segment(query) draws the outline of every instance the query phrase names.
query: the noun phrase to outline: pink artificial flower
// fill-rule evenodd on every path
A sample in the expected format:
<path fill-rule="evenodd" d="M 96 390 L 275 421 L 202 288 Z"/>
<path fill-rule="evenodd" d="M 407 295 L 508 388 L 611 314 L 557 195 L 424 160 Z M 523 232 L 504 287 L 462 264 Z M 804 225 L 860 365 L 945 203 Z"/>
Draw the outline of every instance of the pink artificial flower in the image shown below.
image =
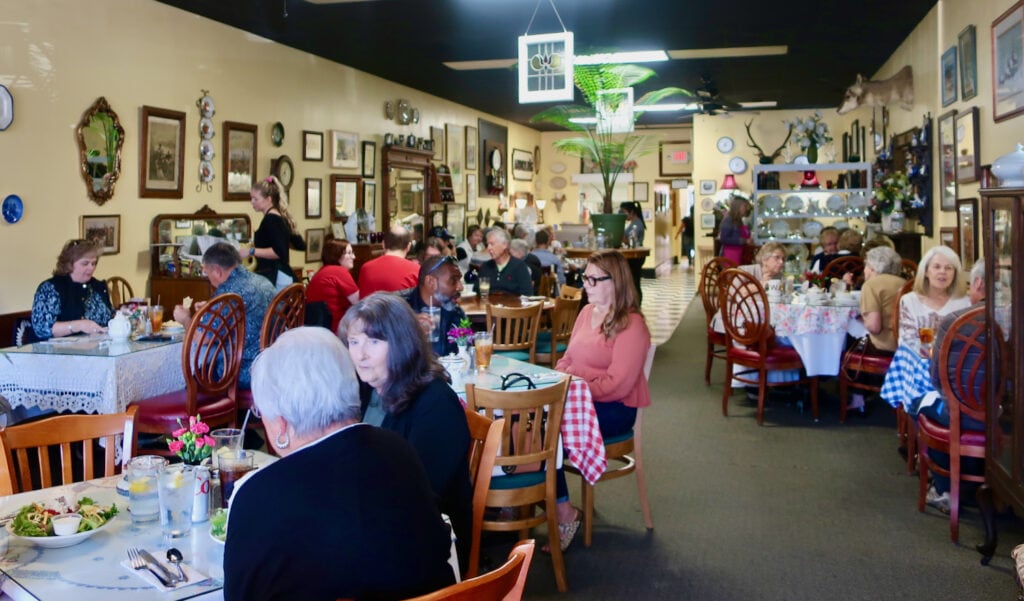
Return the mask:
<path fill-rule="evenodd" d="M 197 418 L 196 416 L 189 416 L 189 426 L 190 428 L 194 426 L 196 424 Z"/>
<path fill-rule="evenodd" d="M 211 436 L 205 436 L 204 435 L 203 440 L 207 446 L 211 447 L 215 446 L 216 442 Z"/>
<path fill-rule="evenodd" d="M 174 440 L 169 442 L 169 450 L 173 453 L 180 453 L 184 447 L 184 443 L 179 440 Z"/>
<path fill-rule="evenodd" d="M 204 438 L 202 437 L 197 437 L 195 440 L 194 444 L 196 449 L 198 450 L 203 448 L 204 447 L 206 443 Z"/>
<path fill-rule="evenodd" d="M 187 429 L 183 428 L 181 428 L 172 432 L 172 436 L 175 438 L 179 438 L 187 432 Z"/>
<path fill-rule="evenodd" d="M 197 422 L 189 429 L 195 434 L 199 435 L 208 433 L 210 430 L 209 426 L 203 422 Z"/>

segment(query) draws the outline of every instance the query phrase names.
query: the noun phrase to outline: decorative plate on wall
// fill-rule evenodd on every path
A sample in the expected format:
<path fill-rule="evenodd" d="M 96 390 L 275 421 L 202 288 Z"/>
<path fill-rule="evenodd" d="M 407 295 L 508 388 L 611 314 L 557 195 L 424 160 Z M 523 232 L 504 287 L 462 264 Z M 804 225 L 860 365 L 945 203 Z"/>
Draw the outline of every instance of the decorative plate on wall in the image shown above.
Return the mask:
<path fill-rule="evenodd" d="M 729 167 L 730 171 L 734 174 L 740 174 L 744 173 L 747 169 L 747 162 L 741 157 L 733 157 L 729 162 Z"/>
<path fill-rule="evenodd" d="M 551 178 L 549 183 L 552 188 L 557 190 L 562 189 L 567 185 L 567 180 L 563 177 L 558 176 Z"/>
<path fill-rule="evenodd" d="M 734 146 L 734 141 L 729 136 L 724 136 L 719 138 L 717 142 L 717 147 L 719 151 L 724 154 L 728 154 L 733 150 Z"/>
<path fill-rule="evenodd" d="M 559 162 L 557 161 L 552 163 L 549 167 L 550 171 L 557 174 L 562 173 L 567 169 L 565 163 Z"/>
<path fill-rule="evenodd" d="M 283 124 L 279 122 L 273 124 L 271 131 L 271 140 L 274 146 L 279 147 L 282 145 L 285 134 Z"/>
<path fill-rule="evenodd" d="M 13 98 L 8 88 L 0 84 L 0 131 L 6 130 L 12 124 L 14 116 L 13 103 Z"/>
<path fill-rule="evenodd" d="M 5 221 L 12 224 L 18 222 L 22 218 L 24 209 L 23 203 L 19 196 L 12 194 L 5 198 L 0 209 Z"/>

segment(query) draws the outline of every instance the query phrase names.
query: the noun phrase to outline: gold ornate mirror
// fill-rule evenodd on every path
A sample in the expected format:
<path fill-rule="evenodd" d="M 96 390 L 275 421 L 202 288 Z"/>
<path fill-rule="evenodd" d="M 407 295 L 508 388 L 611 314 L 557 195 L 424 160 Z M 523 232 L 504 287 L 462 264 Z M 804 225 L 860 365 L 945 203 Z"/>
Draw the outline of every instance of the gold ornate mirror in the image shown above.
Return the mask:
<path fill-rule="evenodd" d="M 88 195 L 92 200 L 101 205 L 113 196 L 115 185 L 121 170 L 121 151 L 124 139 L 124 132 L 117 115 L 111 108 L 104 97 L 100 97 L 83 115 L 77 127 L 77 137 L 80 153 L 80 163 L 82 176 L 85 181 Z"/>

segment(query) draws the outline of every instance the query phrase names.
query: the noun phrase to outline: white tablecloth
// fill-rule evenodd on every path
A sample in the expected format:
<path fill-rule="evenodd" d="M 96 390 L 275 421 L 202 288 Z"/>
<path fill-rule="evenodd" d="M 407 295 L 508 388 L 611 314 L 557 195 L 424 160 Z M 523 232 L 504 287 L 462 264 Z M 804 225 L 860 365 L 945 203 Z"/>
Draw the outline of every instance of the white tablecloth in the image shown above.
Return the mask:
<path fill-rule="evenodd" d="M 118 347 L 104 339 L 82 340 L 71 342 L 38 343 L 28 347 L 0 349 L 0 394 L 7 398 L 12 407 L 37 407 L 48 410 L 111 414 L 124 411 L 130 402 L 182 389 L 185 385 L 181 364 L 181 342 L 161 343 L 128 343 Z"/>

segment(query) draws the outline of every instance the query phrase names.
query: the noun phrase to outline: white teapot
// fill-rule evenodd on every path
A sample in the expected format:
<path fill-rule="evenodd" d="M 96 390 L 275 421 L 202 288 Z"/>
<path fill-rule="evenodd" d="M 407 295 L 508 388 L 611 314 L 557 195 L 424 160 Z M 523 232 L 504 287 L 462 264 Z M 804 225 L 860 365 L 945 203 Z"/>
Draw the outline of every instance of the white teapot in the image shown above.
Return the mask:
<path fill-rule="evenodd" d="M 108 333 L 112 340 L 127 340 L 131 332 L 131 324 L 127 316 L 120 312 L 117 312 L 113 319 L 109 320 L 108 325 Z"/>
<path fill-rule="evenodd" d="M 464 388 L 464 372 L 468 366 L 465 359 L 453 353 L 440 358 L 439 361 L 446 370 L 451 378 L 451 386 L 458 391 Z"/>

